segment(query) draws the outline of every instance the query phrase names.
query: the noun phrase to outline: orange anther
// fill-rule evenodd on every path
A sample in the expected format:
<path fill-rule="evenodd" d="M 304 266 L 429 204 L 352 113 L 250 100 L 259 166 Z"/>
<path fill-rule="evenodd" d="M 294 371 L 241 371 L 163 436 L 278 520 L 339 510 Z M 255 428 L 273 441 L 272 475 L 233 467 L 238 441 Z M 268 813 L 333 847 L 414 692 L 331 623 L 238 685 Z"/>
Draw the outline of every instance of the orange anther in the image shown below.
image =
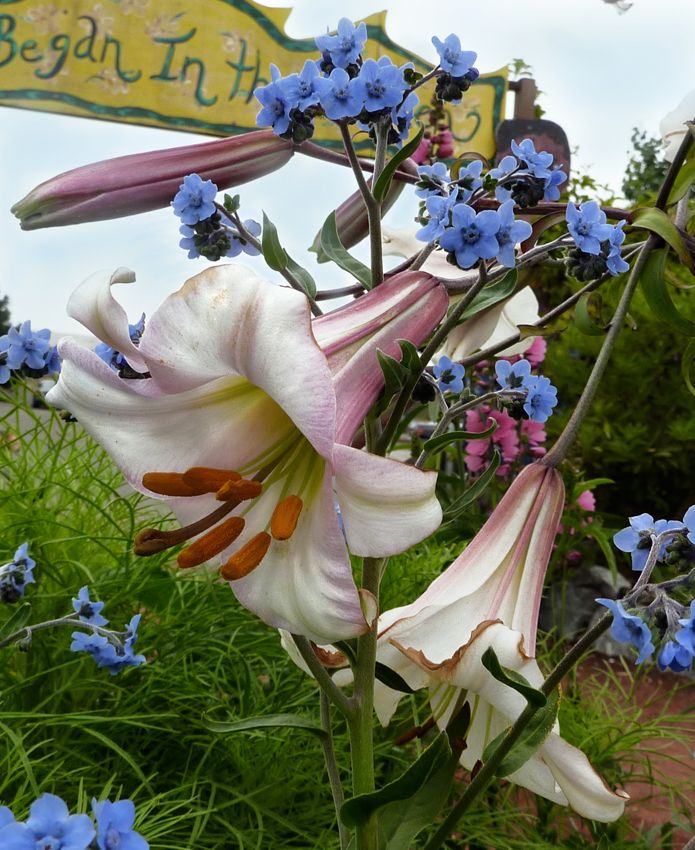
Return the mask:
<path fill-rule="evenodd" d="M 270 525 L 272 537 L 278 540 L 286 540 L 290 538 L 294 532 L 303 506 L 303 502 L 301 498 L 295 495 L 290 495 L 278 503 L 273 512 Z"/>
<path fill-rule="evenodd" d="M 184 482 L 182 473 L 166 472 L 148 472 L 143 475 L 142 483 L 145 488 L 157 494 L 168 496 L 197 496 L 208 491 L 196 487 Z"/>
<path fill-rule="evenodd" d="M 205 492 L 217 492 L 226 482 L 234 480 L 238 480 L 242 477 L 235 471 L 204 467 L 193 467 L 185 471 L 182 476 L 183 481 L 191 487 L 196 489 L 201 488 L 205 488 Z"/>
<path fill-rule="evenodd" d="M 248 541 L 244 546 L 231 556 L 221 569 L 221 576 L 227 580 L 235 580 L 245 577 L 259 565 L 267 552 L 271 542 L 271 536 L 265 532 L 260 532 Z"/>
<path fill-rule="evenodd" d="M 245 500 L 256 498 L 262 491 L 262 483 L 258 481 L 241 478 L 237 480 L 229 480 L 220 487 L 216 494 L 217 499 L 223 501 L 232 499 Z"/>
<path fill-rule="evenodd" d="M 182 568 L 189 568 L 198 566 L 221 552 L 235 540 L 242 532 L 246 521 L 240 517 L 233 516 L 214 527 L 180 552 L 177 558 L 178 565 Z"/>

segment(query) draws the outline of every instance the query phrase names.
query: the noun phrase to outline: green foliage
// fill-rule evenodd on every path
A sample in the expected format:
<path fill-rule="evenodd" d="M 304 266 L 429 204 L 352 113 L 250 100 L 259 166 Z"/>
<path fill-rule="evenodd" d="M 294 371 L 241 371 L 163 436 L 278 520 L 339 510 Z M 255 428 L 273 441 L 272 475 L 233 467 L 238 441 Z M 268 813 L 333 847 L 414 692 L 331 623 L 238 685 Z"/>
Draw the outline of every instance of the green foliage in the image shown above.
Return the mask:
<path fill-rule="evenodd" d="M 622 191 L 625 198 L 635 204 L 643 204 L 649 202 L 658 191 L 668 170 L 668 164 L 663 157 L 663 146 L 661 140 L 655 137 L 649 137 L 645 131 L 640 132 L 637 128 L 633 128 L 631 139 L 633 147 L 622 184 Z"/>
<path fill-rule="evenodd" d="M 583 470 L 586 478 L 607 477 L 621 484 L 601 488 L 599 506 L 614 517 L 614 528 L 622 527 L 627 517 L 646 511 L 654 515 L 678 518 L 692 502 L 692 481 L 684 472 L 684 458 L 690 457 L 695 449 L 691 396 L 683 380 L 679 365 L 688 340 L 655 318 L 642 292 L 638 290 L 631 306 L 628 323 L 621 333 L 591 409 L 583 423 L 571 454 L 574 468 Z M 558 388 L 559 405 L 548 424 L 550 441 L 558 435 L 569 417 L 574 403 L 585 383 L 602 342 L 602 337 L 587 336 L 571 325 L 549 345 L 543 369 Z M 670 298 L 684 320 L 695 321 L 695 306 L 690 290 L 668 286 Z M 610 314 L 614 308 L 621 288 L 621 280 L 615 279 L 600 289 Z"/>

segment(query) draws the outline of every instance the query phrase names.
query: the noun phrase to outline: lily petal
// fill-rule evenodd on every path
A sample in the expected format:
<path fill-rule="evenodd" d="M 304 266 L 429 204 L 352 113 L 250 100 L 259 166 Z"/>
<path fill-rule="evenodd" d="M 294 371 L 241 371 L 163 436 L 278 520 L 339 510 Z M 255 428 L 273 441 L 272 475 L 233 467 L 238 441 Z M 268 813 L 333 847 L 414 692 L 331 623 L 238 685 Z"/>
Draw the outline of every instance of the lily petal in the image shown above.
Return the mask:
<path fill-rule="evenodd" d="M 135 281 L 135 273 L 122 266 L 111 273 L 104 271 L 97 272 L 89 277 L 72 293 L 67 306 L 68 315 L 80 322 L 98 338 L 123 355 L 131 367 L 142 372 L 146 371 L 146 366 L 130 336 L 127 315 L 119 303 L 112 297 L 111 286 L 118 283 L 131 283 Z"/>
<path fill-rule="evenodd" d="M 333 453 L 333 463 L 336 493 L 340 504 L 348 544 L 353 554 L 371 557 L 382 557 L 404 551 L 436 530 L 441 522 L 442 512 L 435 495 L 436 473 L 420 470 L 393 460 L 379 457 L 350 447 L 336 444 Z"/>

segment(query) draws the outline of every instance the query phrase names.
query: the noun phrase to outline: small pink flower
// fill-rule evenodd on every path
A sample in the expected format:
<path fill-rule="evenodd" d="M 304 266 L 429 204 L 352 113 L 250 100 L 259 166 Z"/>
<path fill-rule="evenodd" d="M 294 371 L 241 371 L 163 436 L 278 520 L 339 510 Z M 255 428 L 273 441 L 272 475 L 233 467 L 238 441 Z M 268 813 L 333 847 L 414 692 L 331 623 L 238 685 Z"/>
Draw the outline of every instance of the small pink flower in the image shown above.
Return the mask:
<path fill-rule="evenodd" d="M 525 357 L 531 364 L 532 368 L 536 368 L 545 358 L 547 347 L 547 343 L 543 337 L 535 337 L 533 342 L 529 349 L 525 353 Z"/>
<path fill-rule="evenodd" d="M 592 491 L 586 490 L 581 493 L 576 499 L 576 503 L 579 507 L 588 512 L 595 512 L 596 508 L 596 502 L 595 497 Z"/>

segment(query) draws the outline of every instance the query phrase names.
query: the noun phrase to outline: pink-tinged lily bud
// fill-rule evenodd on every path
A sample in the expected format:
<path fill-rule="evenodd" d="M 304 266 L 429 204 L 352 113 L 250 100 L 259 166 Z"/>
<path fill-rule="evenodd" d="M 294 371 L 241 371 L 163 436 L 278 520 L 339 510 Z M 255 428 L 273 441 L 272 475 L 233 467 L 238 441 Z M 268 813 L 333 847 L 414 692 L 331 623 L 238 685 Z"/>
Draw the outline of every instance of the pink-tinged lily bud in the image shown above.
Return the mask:
<path fill-rule="evenodd" d="M 354 193 L 336 209 L 336 226 L 339 238 L 343 246 L 348 249 L 356 245 L 368 236 L 369 230 L 367 211 L 360 190 Z M 388 191 L 382 202 L 382 215 L 386 214 L 400 196 L 406 184 L 402 180 L 393 179 Z M 310 250 L 315 252 L 319 263 L 325 262 L 329 259 L 320 247 L 320 232 L 315 238 Z M 406 159 L 399 168 L 414 176 L 418 175 L 415 162 L 411 159 Z M 371 177 L 367 184 L 372 185 Z"/>
<path fill-rule="evenodd" d="M 327 360 L 332 373 L 338 407 L 337 442 L 349 442 L 383 387 L 384 377 L 377 356 L 378 350 L 400 361 L 402 354 L 396 340 L 407 340 L 418 346 L 428 338 L 444 316 L 448 305 L 448 296 L 441 283 L 425 271 L 399 273 L 346 306 L 319 317 L 312 322 L 313 333 Z"/>
<path fill-rule="evenodd" d="M 10 209 L 25 230 L 110 219 L 137 214 L 168 206 L 177 191 L 184 176 L 196 172 L 204 179 L 210 179 L 221 189 L 237 186 L 268 174 L 284 166 L 293 155 L 293 145 L 266 129 L 232 137 L 175 148 L 123 156 L 86 165 L 51 178 L 38 186 Z"/>

